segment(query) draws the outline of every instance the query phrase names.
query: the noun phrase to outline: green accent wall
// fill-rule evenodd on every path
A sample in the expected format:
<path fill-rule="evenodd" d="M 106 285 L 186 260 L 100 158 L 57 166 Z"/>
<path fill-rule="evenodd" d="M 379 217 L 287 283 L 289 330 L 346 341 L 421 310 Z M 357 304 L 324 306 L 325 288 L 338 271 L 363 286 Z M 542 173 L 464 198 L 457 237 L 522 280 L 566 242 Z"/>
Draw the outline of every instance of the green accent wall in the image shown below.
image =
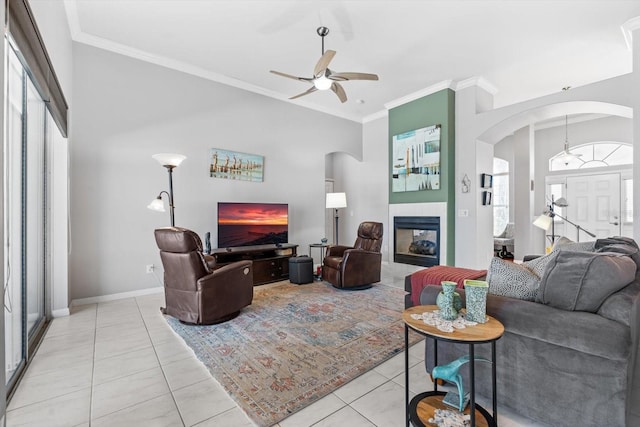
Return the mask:
<path fill-rule="evenodd" d="M 394 108 L 389 111 L 389 137 L 388 141 L 389 153 L 388 178 L 389 204 L 441 202 L 447 202 L 447 261 L 449 265 L 455 265 L 455 92 L 449 88 L 437 92 Z M 437 124 L 441 125 L 440 189 L 403 192 L 392 192 L 392 173 L 393 151 L 392 142 L 393 136 L 405 132 Z"/>

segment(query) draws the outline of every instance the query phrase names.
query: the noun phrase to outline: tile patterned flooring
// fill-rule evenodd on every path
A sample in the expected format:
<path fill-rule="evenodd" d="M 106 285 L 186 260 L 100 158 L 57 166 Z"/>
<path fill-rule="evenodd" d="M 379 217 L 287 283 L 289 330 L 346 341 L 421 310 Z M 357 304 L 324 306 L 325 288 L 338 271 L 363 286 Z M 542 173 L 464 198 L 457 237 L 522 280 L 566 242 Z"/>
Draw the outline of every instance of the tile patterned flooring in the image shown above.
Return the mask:
<path fill-rule="evenodd" d="M 48 427 L 103 426 L 199 426 L 233 427 L 254 426 L 251 422 L 183 342 L 170 328 L 158 310 L 165 303 L 163 293 L 75 307 L 70 316 L 53 319 L 44 340 L 7 408 L 7 426 L 44 426 Z M 363 426 L 391 427 L 404 425 L 404 354 L 400 354 L 279 423 L 279 427 L 298 427 Z M 423 366 L 424 350 L 423 343 L 419 342 L 410 349 L 410 395 L 414 395 L 433 387 Z M 501 427 L 542 426 L 499 407 L 499 423 Z M 380 285 L 403 287 L 404 275 L 417 269 L 393 271 L 386 265 Z"/>

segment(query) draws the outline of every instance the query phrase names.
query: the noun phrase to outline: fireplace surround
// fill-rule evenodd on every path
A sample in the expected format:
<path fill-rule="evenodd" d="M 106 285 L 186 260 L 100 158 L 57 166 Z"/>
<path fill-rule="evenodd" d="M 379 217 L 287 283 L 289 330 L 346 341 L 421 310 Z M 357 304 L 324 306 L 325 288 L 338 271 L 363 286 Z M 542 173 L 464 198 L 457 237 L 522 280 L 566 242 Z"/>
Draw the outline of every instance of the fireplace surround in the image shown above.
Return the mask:
<path fill-rule="evenodd" d="M 440 256 L 441 248 L 440 241 L 441 237 L 440 228 L 440 216 L 394 216 L 393 220 L 394 230 L 393 256 L 394 262 L 427 267 L 440 265 Z"/>

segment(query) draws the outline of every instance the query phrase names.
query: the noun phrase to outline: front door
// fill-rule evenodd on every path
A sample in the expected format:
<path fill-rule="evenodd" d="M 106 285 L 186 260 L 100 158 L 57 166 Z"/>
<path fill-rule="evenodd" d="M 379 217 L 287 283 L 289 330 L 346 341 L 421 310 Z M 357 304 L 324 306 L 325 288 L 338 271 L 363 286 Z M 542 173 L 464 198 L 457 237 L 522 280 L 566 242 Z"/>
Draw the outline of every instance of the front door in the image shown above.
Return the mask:
<path fill-rule="evenodd" d="M 621 217 L 620 174 L 616 173 L 576 176 L 567 177 L 566 199 L 569 205 L 565 209 L 567 219 L 588 231 L 595 234 L 597 238 L 601 238 L 621 235 Z M 589 241 L 596 240 L 582 231 L 578 232 L 578 228 L 570 224 L 565 224 L 565 235 L 575 241 Z"/>

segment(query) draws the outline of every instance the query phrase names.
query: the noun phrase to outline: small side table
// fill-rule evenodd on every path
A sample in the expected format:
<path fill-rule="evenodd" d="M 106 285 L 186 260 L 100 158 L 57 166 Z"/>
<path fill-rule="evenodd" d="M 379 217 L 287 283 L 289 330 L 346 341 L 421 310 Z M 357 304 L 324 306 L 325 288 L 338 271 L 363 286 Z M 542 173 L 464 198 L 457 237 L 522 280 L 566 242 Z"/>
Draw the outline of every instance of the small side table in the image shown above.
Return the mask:
<path fill-rule="evenodd" d="M 480 426 L 497 427 L 496 370 L 496 341 L 504 334 L 504 326 L 495 318 L 488 316 L 487 322 L 448 333 L 441 331 L 436 327 L 425 324 L 421 319 L 416 320 L 412 318 L 410 314 L 418 314 L 439 309 L 436 305 L 408 307 L 403 313 L 403 320 L 405 324 L 405 389 L 406 423 L 407 427 L 413 422 L 414 426 L 421 427 L 427 425 L 429 420 L 434 414 L 436 409 L 452 409 L 441 401 L 446 393 L 437 390 L 437 381 L 434 382 L 434 390 L 416 395 L 409 403 L 409 369 L 408 352 L 409 340 L 408 335 L 410 329 L 434 340 L 434 365 L 437 365 L 437 344 L 439 340 L 469 345 L 470 369 L 470 403 L 465 413 L 475 414 L 471 417 L 471 427 Z M 492 367 L 492 398 L 493 414 L 491 415 L 483 408 L 475 403 L 475 362 L 474 345 L 483 343 L 491 343 Z"/>
<path fill-rule="evenodd" d="M 313 258 L 312 252 L 312 248 L 319 248 L 320 250 L 320 264 L 322 264 L 323 260 L 324 259 L 326 250 L 330 245 L 325 243 L 313 243 L 309 245 L 309 256 Z M 320 276 L 314 271 L 314 275 L 316 278 Z"/>

